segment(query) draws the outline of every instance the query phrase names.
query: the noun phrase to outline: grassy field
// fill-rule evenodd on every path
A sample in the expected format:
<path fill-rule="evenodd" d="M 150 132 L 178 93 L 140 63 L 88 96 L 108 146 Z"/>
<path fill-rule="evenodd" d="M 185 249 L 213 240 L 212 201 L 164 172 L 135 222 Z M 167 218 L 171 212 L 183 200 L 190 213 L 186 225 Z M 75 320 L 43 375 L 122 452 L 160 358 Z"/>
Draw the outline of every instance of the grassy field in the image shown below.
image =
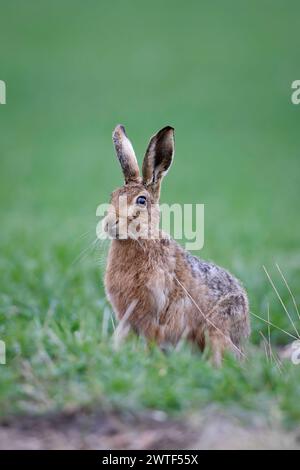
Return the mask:
<path fill-rule="evenodd" d="M 165 357 L 157 348 L 147 352 L 142 341 L 133 338 L 117 353 L 112 351 L 111 338 L 113 327 L 103 289 L 106 245 L 93 248 L 97 220 L 95 215 L 97 204 L 108 201 L 110 192 L 122 183 L 122 177 L 111 145 L 111 131 L 118 122 L 124 123 L 141 160 L 150 135 L 168 123 L 176 128 L 176 160 L 164 182 L 162 202 L 205 203 L 205 247 L 198 255 L 229 268 L 242 280 L 249 293 L 252 312 L 267 319 L 268 304 L 272 322 L 293 334 L 293 329 L 262 267 L 266 266 L 291 316 L 297 321 L 293 300 L 276 267 L 278 262 L 299 306 L 300 302 L 299 134 L 300 108 L 291 104 L 291 82 L 299 78 L 299 1 L 212 2 L 208 1 L 123 2 L 93 1 L 0 1 L 0 78 L 7 84 L 7 104 L 0 107 L 0 200 L 1 208 L 0 259 L 0 338 L 7 344 L 7 364 L 0 366 L 0 415 L 4 417 L 19 413 L 73 410 L 83 406 L 138 411 L 148 409 L 162 410 L 170 414 L 187 413 L 214 403 L 230 409 L 250 410 L 257 415 L 274 416 L 294 427 L 300 419 L 300 367 L 286 361 L 281 372 L 266 359 L 260 332 L 267 335 L 267 325 L 252 316 L 253 333 L 246 363 L 239 365 L 227 357 L 222 370 L 213 370 L 205 358 L 193 353 L 186 347 Z M 293 340 L 273 327 L 271 333 L 274 351 Z"/>

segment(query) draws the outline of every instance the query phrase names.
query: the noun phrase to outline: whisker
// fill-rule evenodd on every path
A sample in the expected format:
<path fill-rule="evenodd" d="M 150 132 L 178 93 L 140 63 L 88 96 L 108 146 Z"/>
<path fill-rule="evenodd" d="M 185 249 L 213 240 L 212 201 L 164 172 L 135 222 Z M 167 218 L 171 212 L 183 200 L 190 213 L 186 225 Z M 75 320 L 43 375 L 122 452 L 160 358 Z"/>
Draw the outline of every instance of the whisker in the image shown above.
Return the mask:
<path fill-rule="evenodd" d="M 78 237 L 78 239 L 82 239 L 84 238 L 93 232 L 93 230 L 91 229 L 87 231 L 82 234 Z"/>
<path fill-rule="evenodd" d="M 95 249 L 96 245 L 97 245 L 98 239 L 96 239 L 92 241 L 87 247 L 83 249 L 79 255 L 75 258 L 71 264 L 72 265 L 76 264 L 78 262 L 82 261 L 89 250 L 91 250 Z"/>

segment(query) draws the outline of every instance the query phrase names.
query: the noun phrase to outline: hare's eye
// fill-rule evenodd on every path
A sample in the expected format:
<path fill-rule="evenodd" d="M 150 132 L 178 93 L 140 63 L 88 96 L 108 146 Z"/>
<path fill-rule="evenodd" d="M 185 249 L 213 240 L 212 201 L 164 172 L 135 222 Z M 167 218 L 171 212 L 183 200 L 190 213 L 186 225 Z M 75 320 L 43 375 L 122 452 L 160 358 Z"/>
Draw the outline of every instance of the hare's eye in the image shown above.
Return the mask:
<path fill-rule="evenodd" d="M 143 205 L 142 206 L 146 205 L 146 197 L 144 196 L 140 196 L 136 199 L 136 203 L 139 205 Z"/>

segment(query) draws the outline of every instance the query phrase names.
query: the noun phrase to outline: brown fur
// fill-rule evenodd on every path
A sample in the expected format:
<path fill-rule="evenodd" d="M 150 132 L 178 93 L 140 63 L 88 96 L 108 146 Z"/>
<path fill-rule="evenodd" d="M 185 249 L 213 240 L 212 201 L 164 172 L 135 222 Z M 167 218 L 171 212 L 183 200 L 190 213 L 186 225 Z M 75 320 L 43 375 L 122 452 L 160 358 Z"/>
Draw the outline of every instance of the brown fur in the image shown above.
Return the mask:
<path fill-rule="evenodd" d="M 242 355 L 241 343 L 244 338 L 248 337 L 250 331 L 247 295 L 239 283 L 233 276 L 223 269 L 192 256 L 176 242 L 160 232 L 160 239 L 143 239 L 143 225 L 151 213 L 150 233 L 158 230 L 159 216 L 158 202 L 161 179 L 172 162 L 174 140 L 170 138 L 170 127 L 159 131 L 155 150 L 156 135 L 151 139 L 144 164 L 144 178 L 137 178 L 136 169 L 130 168 L 132 156 L 119 156 L 127 184 L 113 193 L 111 201 L 115 214 L 108 213 L 106 220 L 106 230 L 116 224 L 121 233 L 122 222 L 138 218 L 141 229 L 141 236 L 137 238 L 113 239 L 110 246 L 105 277 L 105 284 L 107 296 L 120 322 L 120 327 L 127 333 L 131 330 L 162 346 L 168 343 L 176 345 L 183 336 L 203 350 L 208 337 L 212 351 L 214 363 L 220 366 L 225 350 L 231 350 L 238 356 Z M 118 204 L 119 195 L 127 195 L 129 215 L 122 212 Z M 141 208 L 136 204 L 137 196 L 144 195 L 147 199 L 147 207 Z M 152 144 L 151 162 L 149 162 L 149 148 Z M 153 185 L 151 185 L 151 164 L 153 173 Z M 121 129 L 118 125 L 117 129 L 119 140 Z M 170 154 L 170 144 L 173 150 Z M 129 180 L 134 173 L 134 179 Z"/>

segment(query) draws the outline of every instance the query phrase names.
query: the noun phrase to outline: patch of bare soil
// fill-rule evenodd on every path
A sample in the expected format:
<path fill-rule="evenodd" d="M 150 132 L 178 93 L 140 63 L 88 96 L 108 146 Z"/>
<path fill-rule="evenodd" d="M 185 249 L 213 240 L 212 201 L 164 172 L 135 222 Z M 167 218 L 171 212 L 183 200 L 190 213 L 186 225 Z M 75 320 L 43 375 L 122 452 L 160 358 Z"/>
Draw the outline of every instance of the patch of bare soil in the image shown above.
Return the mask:
<path fill-rule="evenodd" d="M 134 415 L 110 413 L 95 413 L 83 412 L 71 414 L 52 415 L 40 417 L 23 417 L 18 420 L 8 421 L 0 425 L 0 449 L 97 449 L 101 450 L 130 449 L 174 450 L 179 449 L 300 449 L 300 431 L 288 432 L 277 426 L 255 423 L 244 425 L 242 421 L 214 410 L 199 414 L 184 420 L 171 420 L 160 412 L 142 415 Z"/>

